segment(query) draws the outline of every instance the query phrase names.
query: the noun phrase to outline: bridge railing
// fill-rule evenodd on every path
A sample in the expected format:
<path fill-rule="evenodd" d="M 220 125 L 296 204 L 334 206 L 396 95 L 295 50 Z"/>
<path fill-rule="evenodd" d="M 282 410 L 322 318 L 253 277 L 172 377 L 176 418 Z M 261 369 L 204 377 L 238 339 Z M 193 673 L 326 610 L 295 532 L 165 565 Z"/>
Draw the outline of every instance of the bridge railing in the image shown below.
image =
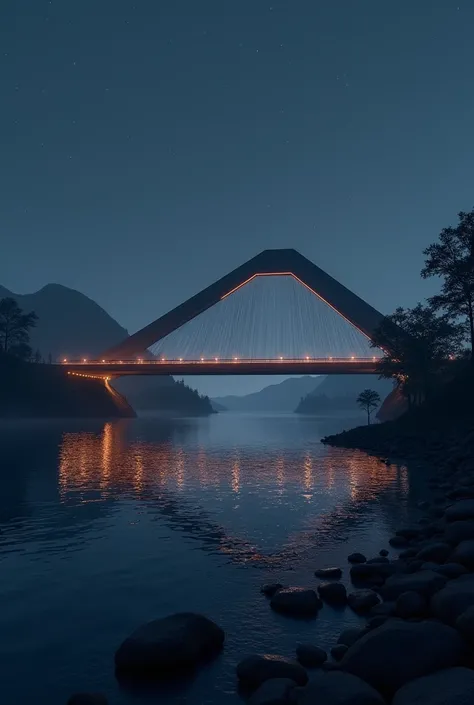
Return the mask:
<path fill-rule="evenodd" d="M 115 365 L 147 365 L 194 364 L 199 365 L 204 363 L 209 364 L 215 363 L 233 365 L 241 363 L 244 364 L 264 364 L 279 363 L 279 362 L 300 364 L 315 363 L 345 363 L 376 362 L 381 358 L 376 356 L 370 357 L 360 357 L 352 356 L 347 358 L 337 357 L 316 357 L 306 356 L 301 358 L 285 357 L 281 356 L 276 358 L 222 358 L 216 357 L 192 359 L 177 358 L 146 359 L 140 358 L 127 360 L 85 359 L 71 359 L 65 358 L 61 360 L 59 364 L 68 365 L 102 365 L 106 366 Z"/>

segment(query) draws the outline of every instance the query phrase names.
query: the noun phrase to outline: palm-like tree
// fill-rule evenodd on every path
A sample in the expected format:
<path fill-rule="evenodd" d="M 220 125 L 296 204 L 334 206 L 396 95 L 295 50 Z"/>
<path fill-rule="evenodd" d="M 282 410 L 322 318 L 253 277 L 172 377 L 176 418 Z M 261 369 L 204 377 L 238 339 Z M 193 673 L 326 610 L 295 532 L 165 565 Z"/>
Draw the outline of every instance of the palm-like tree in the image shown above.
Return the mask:
<path fill-rule="evenodd" d="M 367 422 L 369 426 L 371 422 L 371 415 L 372 411 L 378 407 L 380 403 L 380 398 L 379 394 L 375 391 L 370 389 L 364 389 L 359 395 L 357 399 L 357 403 L 361 409 L 367 412 Z"/>

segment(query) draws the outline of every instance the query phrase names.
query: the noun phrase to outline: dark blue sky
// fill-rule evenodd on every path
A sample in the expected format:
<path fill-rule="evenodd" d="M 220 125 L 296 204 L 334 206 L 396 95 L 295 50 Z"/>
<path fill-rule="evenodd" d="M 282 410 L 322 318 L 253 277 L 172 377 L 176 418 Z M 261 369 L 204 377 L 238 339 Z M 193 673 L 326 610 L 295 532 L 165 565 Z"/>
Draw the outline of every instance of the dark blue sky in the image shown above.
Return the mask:
<path fill-rule="evenodd" d="M 474 132 L 473 47 L 474 2 L 467 0 L 3 0 L 0 6 L 0 239 L 0 282 L 17 293 L 30 292 L 51 281 L 68 285 L 91 296 L 132 332 L 266 247 L 294 247 L 384 312 L 413 303 L 433 291 L 434 283 L 420 282 L 421 252 L 443 226 L 456 222 L 456 211 L 474 206 Z"/>

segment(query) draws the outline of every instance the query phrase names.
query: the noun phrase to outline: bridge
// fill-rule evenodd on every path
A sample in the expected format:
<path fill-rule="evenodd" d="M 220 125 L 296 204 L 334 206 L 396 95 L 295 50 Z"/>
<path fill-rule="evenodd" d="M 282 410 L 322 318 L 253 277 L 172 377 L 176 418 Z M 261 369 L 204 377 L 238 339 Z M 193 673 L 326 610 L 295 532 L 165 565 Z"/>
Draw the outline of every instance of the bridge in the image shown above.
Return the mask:
<path fill-rule="evenodd" d="M 61 361 L 70 374 L 91 377 L 112 378 L 134 375 L 219 375 L 366 374 L 375 374 L 381 351 L 369 356 L 351 354 L 345 357 L 316 355 L 238 356 L 185 355 L 177 357 L 152 354 L 151 348 L 219 303 L 227 300 L 252 282 L 263 277 L 290 277 L 362 336 L 369 347 L 374 332 L 382 320 L 383 315 L 295 250 L 265 250 L 189 299 L 94 359 L 65 359 Z"/>

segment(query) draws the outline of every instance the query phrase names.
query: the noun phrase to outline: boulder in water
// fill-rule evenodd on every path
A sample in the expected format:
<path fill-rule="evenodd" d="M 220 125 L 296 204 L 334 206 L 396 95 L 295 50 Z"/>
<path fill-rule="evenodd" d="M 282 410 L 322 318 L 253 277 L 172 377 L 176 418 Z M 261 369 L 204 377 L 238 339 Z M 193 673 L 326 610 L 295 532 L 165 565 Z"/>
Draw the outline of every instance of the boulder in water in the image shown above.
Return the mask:
<path fill-rule="evenodd" d="M 384 705 L 384 701 L 378 692 L 365 682 L 356 676 L 336 670 L 318 674 L 305 688 L 296 690 L 296 705 Z"/>
<path fill-rule="evenodd" d="M 304 667 L 313 668 L 321 666 L 327 659 L 327 655 L 326 651 L 319 647 L 309 644 L 299 644 L 296 648 L 297 659 Z"/>
<path fill-rule="evenodd" d="M 467 668 L 457 667 L 447 669 L 413 680 L 405 685 L 395 693 L 392 705 L 467 705 L 474 702 L 474 671 Z"/>
<path fill-rule="evenodd" d="M 115 654 L 115 662 L 118 672 L 134 676 L 153 677 L 168 676 L 171 672 L 193 667 L 221 650 L 225 639 L 224 631 L 216 624 L 204 616 L 193 613 L 178 613 L 142 625 L 123 642 Z"/>
<path fill-rule="evenodd" d="M 269 654 L 249 656 L 237 664 L 237 676 L 242 685 L 249 688 L 257 688 L 270 679 L 281 678 L 289 679 L 298 685 L 302 686 L 306 684 L 308 680 L 308 675 L 305 669 L 298 662 L 280 655 Z"/>
<path fill-rule="evenodd" d="M 278 612 L 294 616 L 312 616 L 316 615 L 323 605 L 321 601 L 314 590 L 300 587 L 283 588 L 277 591 L 272 598 L 270 604 L 273 609 Z"/>
<path fill-rule="evenodd" d="M 360 677 L 384 695 L 389 698 L 407 682 L 444 668 L 448 668 L 459 665 L 464 655 L 464 645 L 461 637 L 456 630 L 448 626 L 431 621 L 409 622 L 397 619 L 390 619 L 382 626 L 369 632 L 350 647 L 340 664 L 341 669 Z"/>
<path fill-rule="evenodd" d="M 345 587 L 342 583 L 334 582 L 329 582 L 327 583 L 321 583 L 317 588 L 320 598 L 329 604 L 338 606 L 347 604 L 347 592 Z"/>

